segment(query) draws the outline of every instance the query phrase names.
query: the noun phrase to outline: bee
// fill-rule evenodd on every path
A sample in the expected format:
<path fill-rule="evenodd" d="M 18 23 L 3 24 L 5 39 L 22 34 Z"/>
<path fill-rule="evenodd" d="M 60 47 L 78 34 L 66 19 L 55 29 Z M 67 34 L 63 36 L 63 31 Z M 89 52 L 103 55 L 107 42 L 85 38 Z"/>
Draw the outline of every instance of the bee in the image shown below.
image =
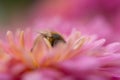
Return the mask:
<path fill-rule="evenodd" d="M 40 37 L 42 37 L 45 41 L 45 42 L 49 48 L 52 48 L 56 46 L 57 44 L 63 42 L 61 43 L 66 43 L 66 41 L 64 39 L 59 33 L 55 32 L 40 32 L 40 34 L 39 37 L 37 37 L 35 40 L 35 42 L 32 48 L 31 47 L 31 52 L 32 52 L 35 46 L 39 40 L 39 38 Z"/>
<path fill-rule="evenodd" d="M 49 32 L 43 33 L 45 32 L 41 33 L 40 33 L 45 40 L 47 40 L 50 45 L 50 46 L 55 47 L 57 44 L 63 42 L 61 43 L 66 43 L 66 41 L 64 39 L 59 33 L 55 32 Z"/>

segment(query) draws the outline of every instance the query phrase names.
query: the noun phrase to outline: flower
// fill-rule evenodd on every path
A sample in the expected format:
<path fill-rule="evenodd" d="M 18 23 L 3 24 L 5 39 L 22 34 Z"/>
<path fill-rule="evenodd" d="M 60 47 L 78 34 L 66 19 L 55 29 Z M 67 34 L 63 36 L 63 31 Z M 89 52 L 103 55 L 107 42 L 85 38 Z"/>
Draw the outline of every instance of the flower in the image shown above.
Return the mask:
<path fill-rule="evenodd" d="M 108 45 L 105 45 L 105 39 L 102 39 L 98 40 L 96 36 L 84 35 L 82 35 L 79 31 L 75 30 L 74 29 L 70 35 L 65 37 L 65 34 L 64 37 L 66 43 L 59 43 L 54 47 L 51 46 L 44 39 L 39 33 L 35 33 L 31 30 L 27 30 L 25 31 L 18 31 L 15 36 L 11 31 L 7 31 L 7 42 L 5 41 L 0 41 L 0 68 L 0 80 L 51 80 L 118 80 L 120 76 L 120 71 L 119 73 L 120 67 L 120 43 L 116 42 L 117 43 L 112 43 Z"/>

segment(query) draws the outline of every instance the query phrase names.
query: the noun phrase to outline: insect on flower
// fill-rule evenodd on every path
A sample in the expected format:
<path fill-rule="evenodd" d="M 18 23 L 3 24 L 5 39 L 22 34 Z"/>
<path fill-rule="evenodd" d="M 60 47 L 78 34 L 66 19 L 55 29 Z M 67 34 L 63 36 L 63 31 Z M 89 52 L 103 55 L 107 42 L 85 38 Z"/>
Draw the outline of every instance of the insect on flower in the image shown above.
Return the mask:
<path fill-rule="evenodd" d="M 39 38 L 38 36 L 35 41 L 32 49 L 31 50 L 32 52 L 34 48 L 38 41 L 41 36 L 45 42 L 45 43 L 49 48 L 53 48 L 54 47 L 59 43 L 66 43 L 66 41 L 64 39 L 59 33 L 55 32 L 40 32 Z"/>
<path fill-rule="evenodd" d="M 58 43 L 63 42 L 61 43 L 66 43 L 66 41 L 64 39 L 59 33 L 55 32 L 48 32 L 44 33 L 46 32 L 42 32 L 40 33 L 44 39 L 48 44 L 49 45 L 52 47 L 56 46 Z"/>

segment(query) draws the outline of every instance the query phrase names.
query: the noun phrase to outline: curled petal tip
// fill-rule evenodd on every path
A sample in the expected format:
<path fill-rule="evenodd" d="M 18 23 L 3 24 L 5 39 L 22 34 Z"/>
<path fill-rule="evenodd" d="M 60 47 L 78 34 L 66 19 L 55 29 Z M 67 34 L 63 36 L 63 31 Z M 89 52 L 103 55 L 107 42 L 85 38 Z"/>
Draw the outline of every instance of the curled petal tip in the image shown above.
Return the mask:
<path fill-rule="evenodd" d="M 7 31 L 7 35 L 9 35 L 13 33 L 11 31 Z"/>

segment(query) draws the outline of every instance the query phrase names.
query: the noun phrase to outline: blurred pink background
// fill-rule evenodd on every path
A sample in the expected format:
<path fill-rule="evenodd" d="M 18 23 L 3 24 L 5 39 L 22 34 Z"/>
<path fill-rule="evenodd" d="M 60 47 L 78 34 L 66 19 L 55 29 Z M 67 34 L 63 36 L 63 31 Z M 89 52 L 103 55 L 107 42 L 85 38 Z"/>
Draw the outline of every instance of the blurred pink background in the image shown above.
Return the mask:
<path fill-rule="evenodd" d="M 35 30 L 42 29 L 54 29 L 63 33 L 65 33 L 69 34 L 73 28 L 79 29 L 83 34 L 89 34 L 89 35 L 93 34 L 98 35 L 98 37 L 106 38 L 108 43 L 111 42 L 116 41 L 120 41 L 119 32 L 120 34 L 120 22 L 119 24 L 120 18 L 120 0 L 79 0 L 34 0 L 29 3 L 30 2 L 26 0 L 22 2 L 22 4 L 26 2 L 25 7 L 20 7 L 24 5 L 19 6 L 17 9 L 12 9 L 10 10 L 11 14 L 4 22 L 2 20 L 1 25 L 1 29 L 3 32 L 9 29 L 11 30 L 22 29 L 26 28 L 27 27 L 34 28 Z"/>

